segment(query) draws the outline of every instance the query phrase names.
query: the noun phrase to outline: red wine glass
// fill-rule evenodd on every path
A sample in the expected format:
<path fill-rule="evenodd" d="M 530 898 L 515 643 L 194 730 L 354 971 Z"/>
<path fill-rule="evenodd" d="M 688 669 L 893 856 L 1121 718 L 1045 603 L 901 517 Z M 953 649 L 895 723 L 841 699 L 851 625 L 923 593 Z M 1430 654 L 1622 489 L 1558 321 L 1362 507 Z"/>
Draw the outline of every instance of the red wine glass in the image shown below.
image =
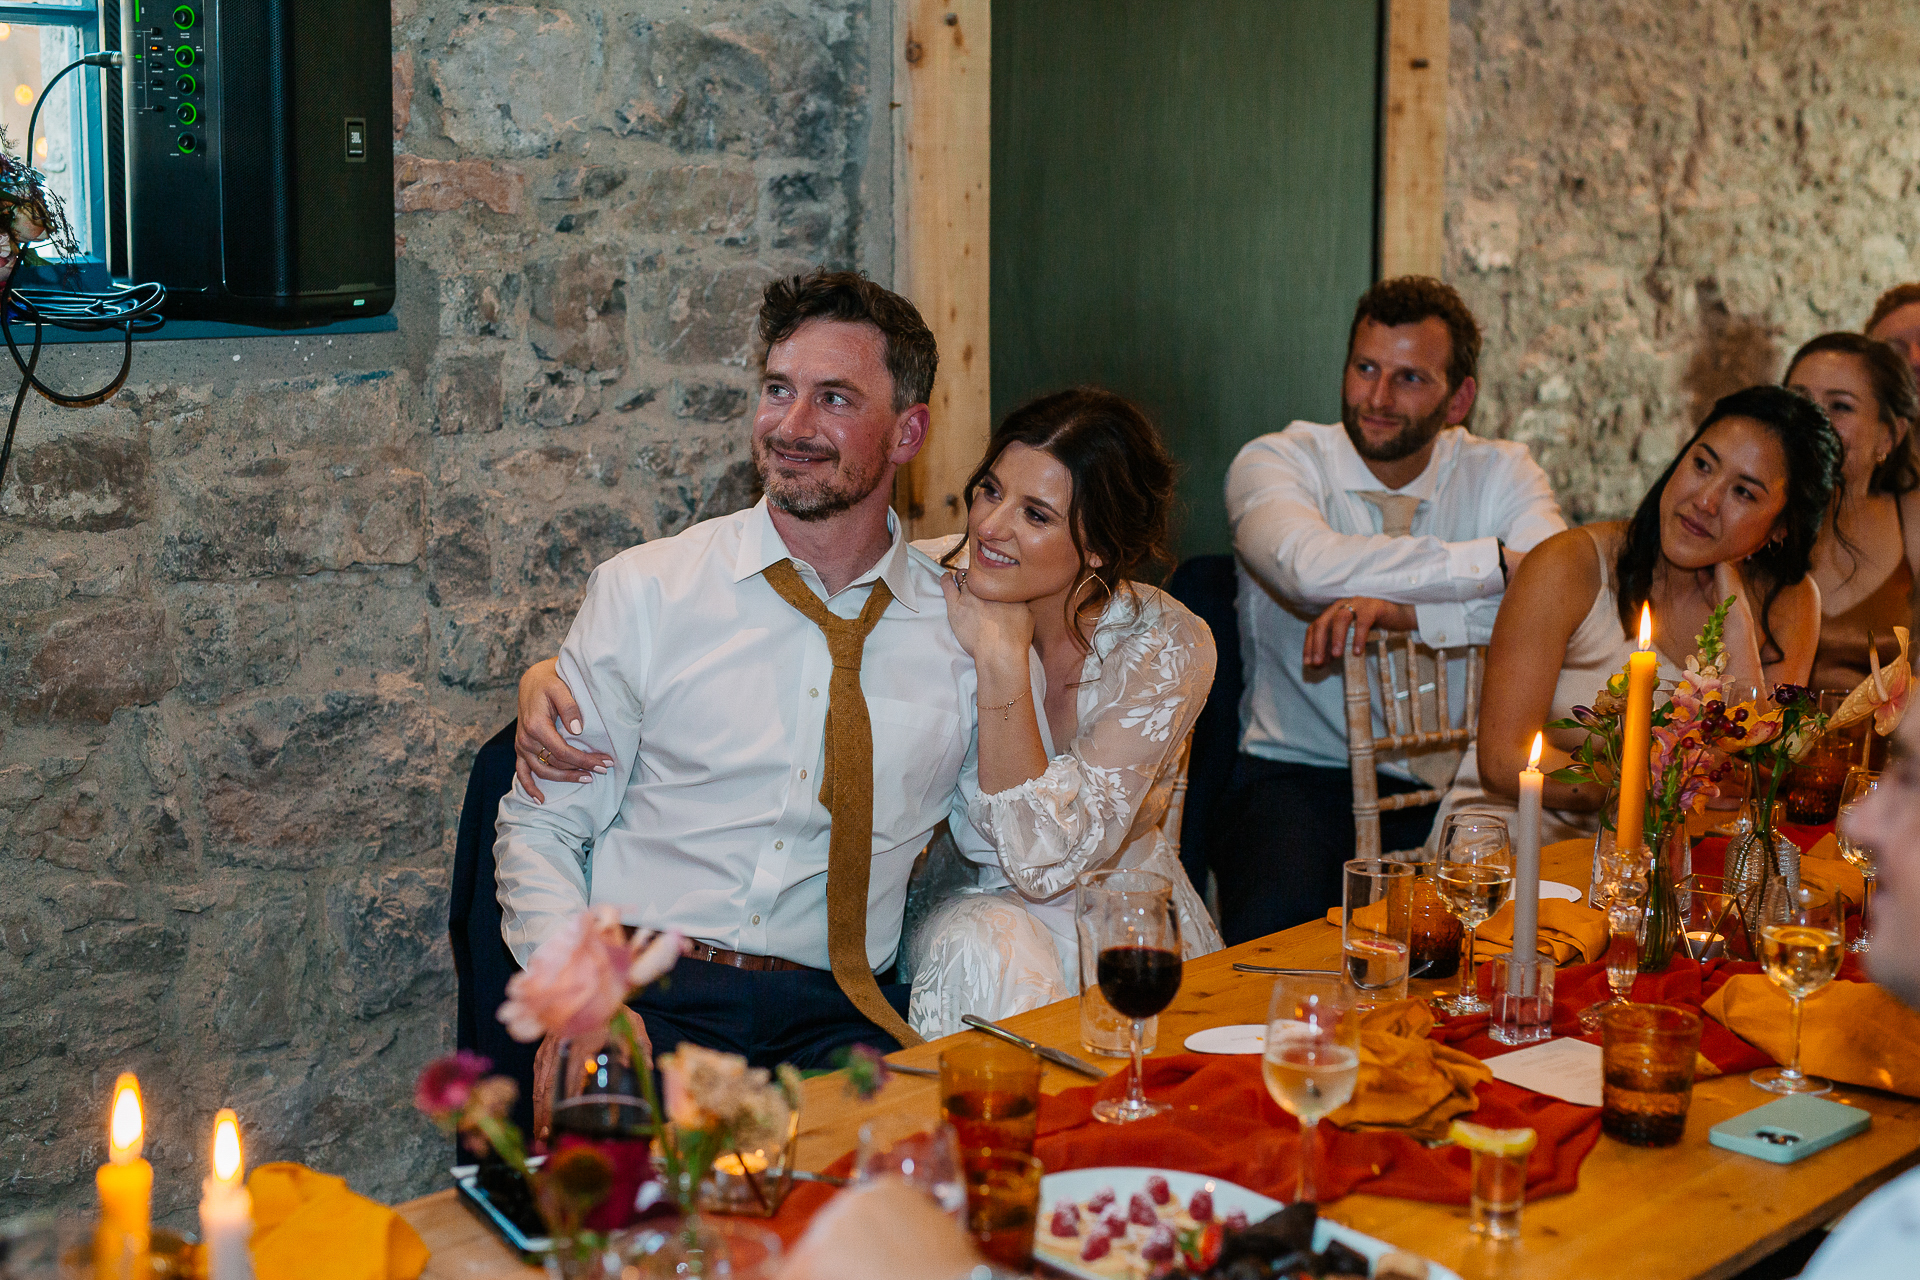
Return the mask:
<path fill-rule="evenodd" d="M 1123 1098 L 1096 1102 L 1092 1114 L 1101 1122 L 1122 1124 L 1144 1119 L 1170 1109 L 1145 1097 L 1142 1083 L 1141 1048 L 1144 1021 L 1166 1009 L 1178 991 L 1181 979 L 1181 945 L 1170 880 L 1157 874 L 1133 869 L 1087 873 L 1078 880 L 1085 941 L 1096 949 L 1098 986 L 1109 1005 L 1131 1021 L 1131 1070 L 1128 1094 Z"/>

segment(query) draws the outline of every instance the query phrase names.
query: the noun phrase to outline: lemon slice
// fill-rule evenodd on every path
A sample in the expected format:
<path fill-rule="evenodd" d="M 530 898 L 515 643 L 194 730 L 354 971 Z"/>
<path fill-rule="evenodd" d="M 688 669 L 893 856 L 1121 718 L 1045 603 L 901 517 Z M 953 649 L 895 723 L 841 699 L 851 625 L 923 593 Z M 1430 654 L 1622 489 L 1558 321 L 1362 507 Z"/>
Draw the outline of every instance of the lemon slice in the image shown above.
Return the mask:
<path fill-rule="evenodd" d="M 1523 1156 L 1532 1151 L 1537 1141 L 1536 1131 L 1530 1128 L 1496 1129 L 1457 1120 L 1450 1126 L 1449 1137 L 1451 1142 L 1469 1149 L 1505 1157 Z"/>

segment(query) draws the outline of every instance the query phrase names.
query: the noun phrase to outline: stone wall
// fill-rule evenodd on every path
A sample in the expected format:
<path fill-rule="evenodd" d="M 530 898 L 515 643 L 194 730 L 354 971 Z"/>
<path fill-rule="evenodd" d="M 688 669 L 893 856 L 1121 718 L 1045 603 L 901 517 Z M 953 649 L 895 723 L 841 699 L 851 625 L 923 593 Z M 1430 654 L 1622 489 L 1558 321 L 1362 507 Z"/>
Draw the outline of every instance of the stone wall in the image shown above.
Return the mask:
<path fill-rule="evenodd" d="M 1920 227 L 1914 216 L 1920 133 L 1920 6 L 1916 0 L 1452 0 L 1446 271 L 1487 327 L 1478 430 L 1527 441 L 1552 477 L 1571 520 L 1626 515 L 1706 407 L 1728 389 L 1779 378 L 1794 347 L 1819 332 L 1858 327 L 1885 286 L 1920 277 Z"/>
<path fill-rule="evenodd" d="M 394 49 L 400 320 L 397 334 L 142 345 L 129 389 L 95 410 L 61 411 L 32 399 L 0 500 L 0 1157 L 0 1216 L 35 1206 L 89 1207 L 113 1074 L 137 1070 L 150 1108 L 157 1216 L 190 1221 L 216 1106 L 240 1111 L 252 1160 L 303 1159 L 390 1200 L 435 1186 L 449 1147 L 410 1111 L 411 1077 L 451 1043 L 453 974 L 444 934 L 453 832 L 473 749 L 508 719 L 517 671 L 558 644 L 591 567 L 614 551 L 749 503 L 750 323 L 766 280 L 822 261 L 891 276 L 891 147 L 886 105 L 890 6 L 861 0 L 500 7 L 394 0 Z M 43 365 L 70 385 L 100 382 L 119 354 L 67 347 Z"/>

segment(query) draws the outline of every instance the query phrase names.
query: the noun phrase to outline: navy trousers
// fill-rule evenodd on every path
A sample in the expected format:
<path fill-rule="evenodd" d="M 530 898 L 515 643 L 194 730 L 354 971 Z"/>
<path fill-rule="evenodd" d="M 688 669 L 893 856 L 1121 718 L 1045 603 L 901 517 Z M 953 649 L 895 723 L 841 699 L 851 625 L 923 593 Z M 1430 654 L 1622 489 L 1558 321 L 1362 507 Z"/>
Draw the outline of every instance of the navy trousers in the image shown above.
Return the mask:
<path fill-rule="evenodd" d="M 1241 753 L 1235 764 L 1234 777 L 1217 820 L 1212 859 L 1217 882 L 1224 940 L 1232 945 L 1320 918 L 1342 902 L 1342 865 L 1356 855 L 1350 771 L 1268 760 Z M 1380 814 L 1383 851 L 1416 847 L 1424 843 L 1438 813 L 1437 804 Z M 1377 778 L 1382 796 L 1420 789 L 1420 784 L 1383 775 Z"/>
<path fill-rule="evenodd" d="M 727 965 L 682 957 L 665 979 L 651 986 L 633 1006 L 641 1014 L 656 1057 L 686 1040 L 707 1048 L 739 1054 L 755 1066 L 770 1068 L 784 1062 L 800 1069 L 831 1068 L 836 1050 L 860 1042 L 886 1054 L 900 1048 L 897 1041 L 860 1013 L 825 970 L 744 971 Z M 881 983 L 880 992 L 904 1019 L 911 987 L 905 983 Z"/>

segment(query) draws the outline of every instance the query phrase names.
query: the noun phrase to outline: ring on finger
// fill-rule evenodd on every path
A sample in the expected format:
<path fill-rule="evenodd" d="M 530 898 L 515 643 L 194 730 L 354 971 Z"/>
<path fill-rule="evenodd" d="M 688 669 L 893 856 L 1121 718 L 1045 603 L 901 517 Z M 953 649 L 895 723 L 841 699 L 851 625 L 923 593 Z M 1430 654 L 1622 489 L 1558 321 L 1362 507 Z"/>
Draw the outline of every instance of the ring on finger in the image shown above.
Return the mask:
<path fill-rule="evenodd" d="M 551 765 L 552 761 L 546 748 L 541 747 L 538 753 L 538 757 L 542 763 Z"/>

